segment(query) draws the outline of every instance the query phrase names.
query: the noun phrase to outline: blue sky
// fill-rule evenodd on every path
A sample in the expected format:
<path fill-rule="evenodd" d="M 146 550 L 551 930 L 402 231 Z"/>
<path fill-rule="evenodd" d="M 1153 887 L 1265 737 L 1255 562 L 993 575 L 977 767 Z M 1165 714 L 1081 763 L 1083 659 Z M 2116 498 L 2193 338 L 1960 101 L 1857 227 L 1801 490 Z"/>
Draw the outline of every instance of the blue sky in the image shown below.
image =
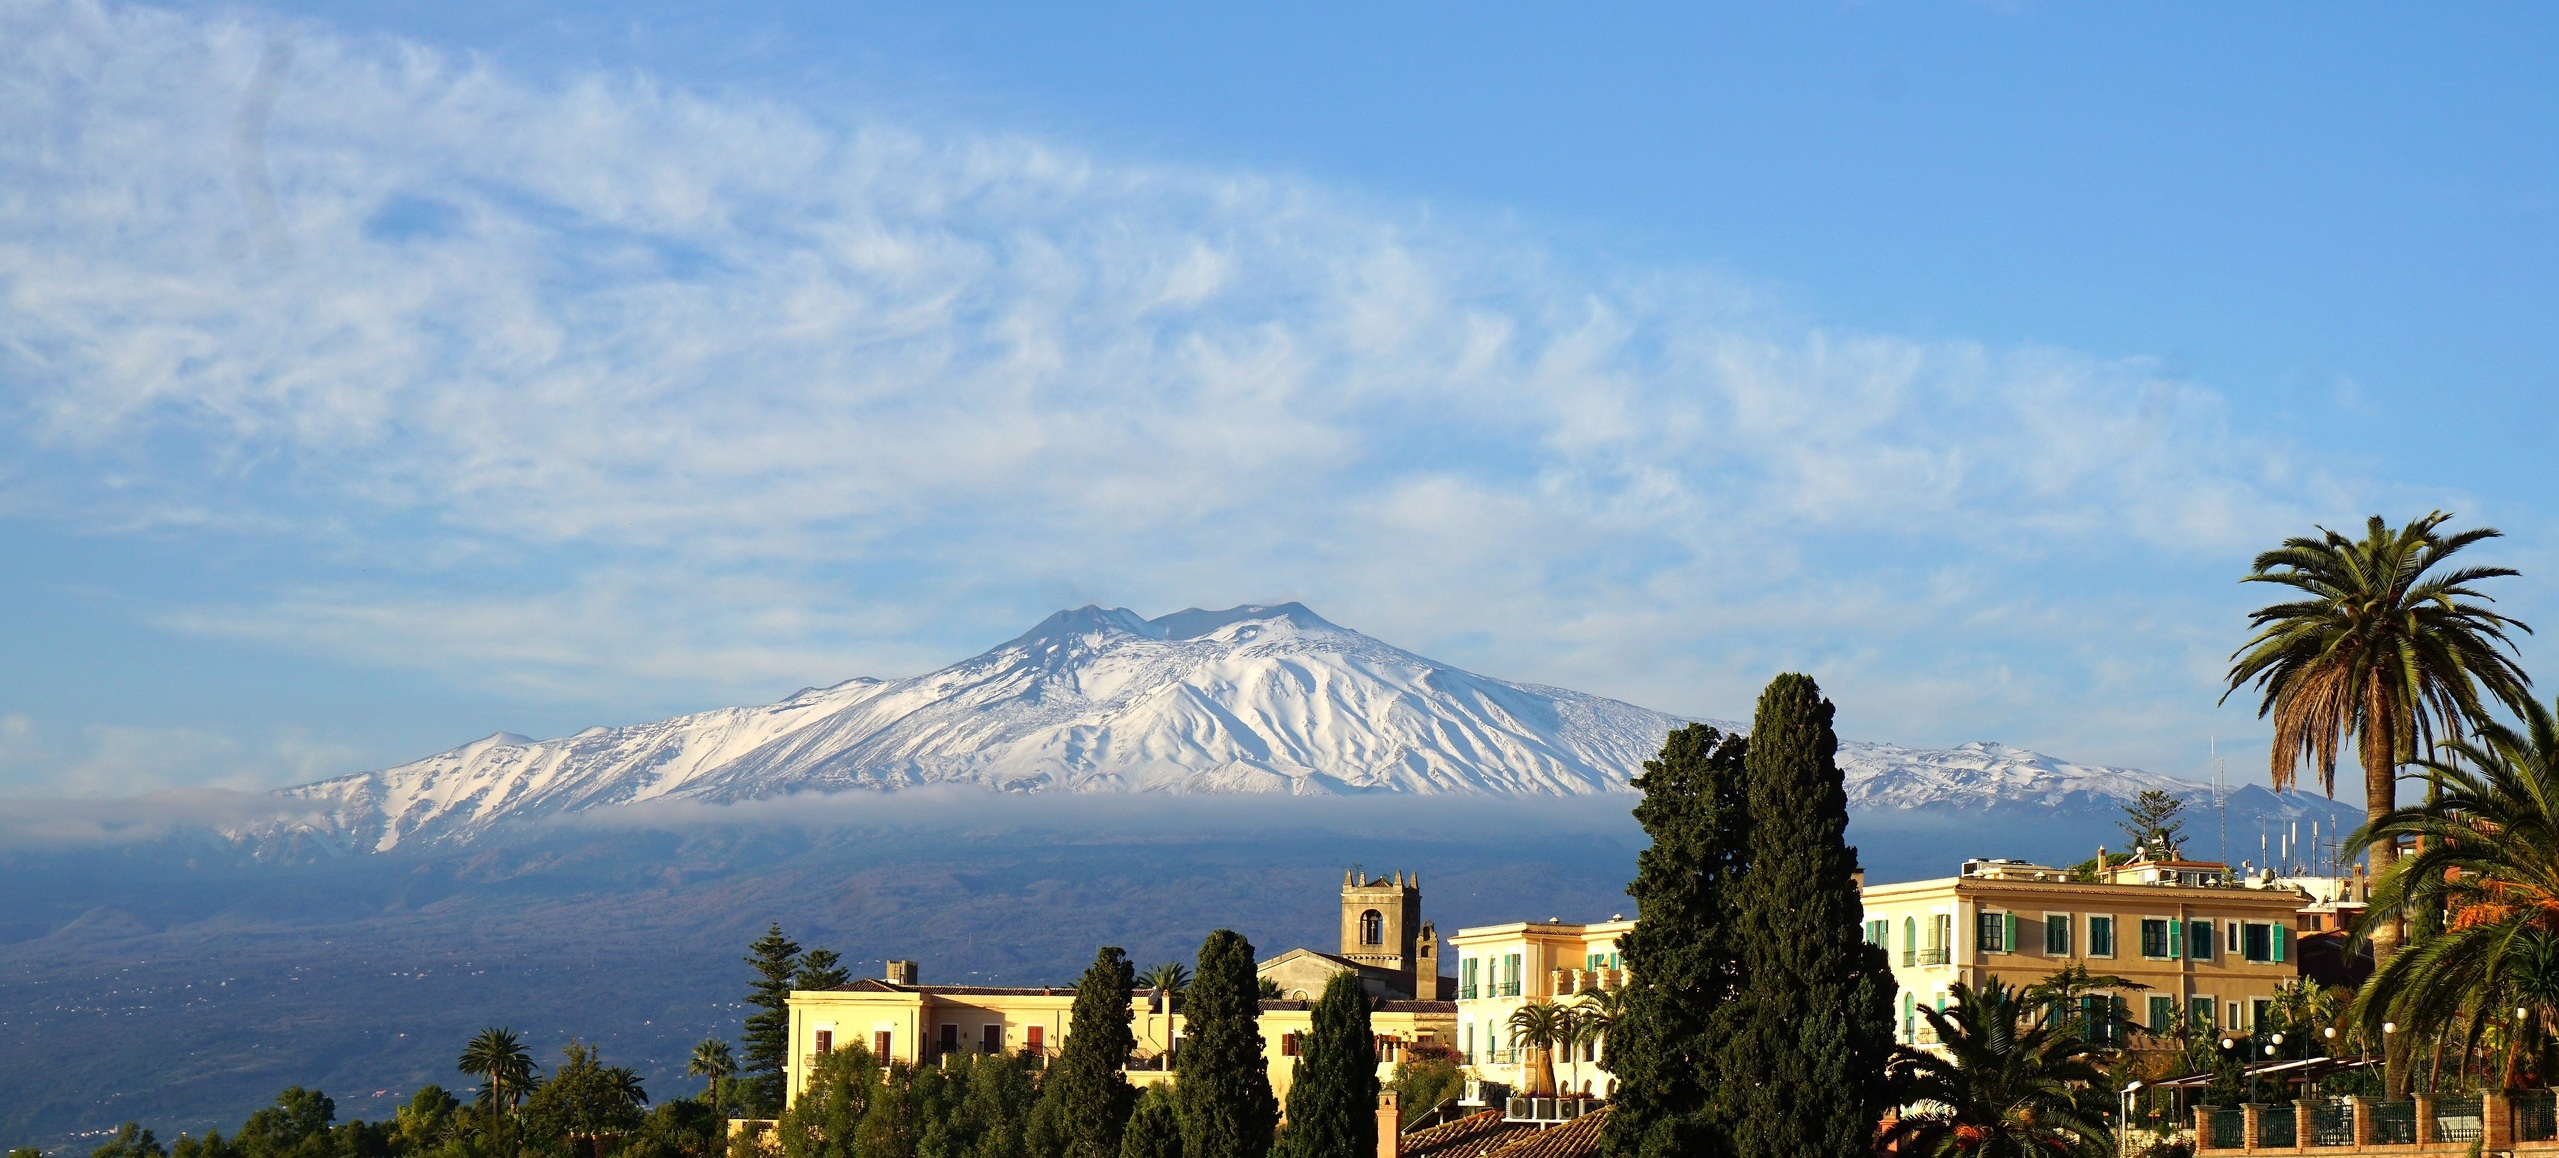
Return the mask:
<path fill-rule="evenodd" d="M 0 516 L 1 792 L 101 795 L 183 784 L 267 785 L 393 763 L 500 729 L 548 735 L 941 665 L 1086 600 L 1158 612 L 1293 597 L 1370 634 L 1489 674 L 1578 687 L 1673 711 L 1731 717 L 1781 667 L 1820 675 L 1853 735 L 1922 745 L 1989 739 L 2192 775 L 2212 734 L 2256 767 L 2252 713 L 2212 703 L 2251 596 L 2232 582 L 2254 550 L 2311 525 L 2442 507 L 2505 528 L 2511 609 L 2546 619 L 2554 537 L 2545 434 L 2559 417 L 2553 15 L 2546 10 L 2004 5 L 1393 7 L 650 5 L 0 5 Z"/>

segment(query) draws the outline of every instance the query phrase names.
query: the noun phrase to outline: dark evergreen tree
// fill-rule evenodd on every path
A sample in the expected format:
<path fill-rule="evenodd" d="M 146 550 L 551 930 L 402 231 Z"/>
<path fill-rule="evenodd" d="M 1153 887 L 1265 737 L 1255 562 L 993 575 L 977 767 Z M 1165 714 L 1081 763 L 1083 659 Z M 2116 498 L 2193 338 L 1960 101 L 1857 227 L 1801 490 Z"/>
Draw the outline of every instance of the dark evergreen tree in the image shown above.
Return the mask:
<path fill-rule="evenodd" d="M 1630 982 L 1605 1036 L 1603 1063 L 1616 1081 L 1603 1144 L 1613 1158 L 1664 1158 L 1728 1154 L 1730 1146 L 1709 1105 L 1719 1083 L 1713 1031 L 1736 980 L 1731 924 L 1737 879 L 1747 863 L 1746 739 L 1699 723 L 1671 732 L 1659 756 L 1633 784 L 1645 794 L 1633 813 L 1650 838 L 1628 891 L 1638 904 L 1636 925 L 1618 941 Z"/>
<path fill-rule="evenodd" d="M 1747 868 L 1738 878 L 1732 942 L 1739 980 L 1713 1034 L 1720 1058 L 1714 1110 L 1737 1158 L 1845 1158 L 1870 1154 L 1884 1100 L 1894 985 L 1882 950 L 1863 941 L 1854 851 L 1844 843 L 1847 818 L 1842 774 L 1835 761 L 1834 709 L 1810 677 L 1789 672 L 1774 679 L 1759 700 L 1747 749 Z"/>
<path fill-rule="evenodd" d="M 91 1151 L 91 1158 L 164 1158 L 165 1152 L 150 1130 L 128 1120 L 110 1140 Z"/>
<path fill-rule="evenodd" d="M 334 1101 L 322 1092 L 295 1086 L 281 1091 L 273 1105 L 252 1112 L 229 1144 L 232 1150 L 249 1158 L 332 1158 L 331 1126 L 334 1121 Z"/>
<path fill-rule="evenodd" d="M 1039 1151 L 1063 1158 L 1117 1158 L 1136 1094 L 1121 1072 L 1135 1046 L 1130 1001 L 1136 974 L 1123 949 L 1104 946 L 1081 978 L 1071 1013 L 1071 1029 L 1043 1078 L 1033 1131 Z"/>
<path fill-rule="evenodd" d="M 1159 1086 L 1148 1089 L 1137 1103 L 1125 1133 L 1120 1158 L 1182 1158 L 1181 1126 L 1176 1097 L 1170 1089 Z"/>
<path fill-rule="evenodd" d="M 839 988 L 851 980 L 849 971 L 841 966 L 839 955 L 830 949 L 814 948 L 801 956 L 792 987 L 801 990 L 825 990 Z"/>
<path fill-rule="evenodd" d="M 1279 1110 L 1270 1086 L 1258 1022 L 1260 991 L 1251 944 L 1240 934 L 1226 929 L 1210 933 L 1200 952 L 1197 971 L 1185 997 L 1186 1028 L 1183 1044 L 1176 1058 L 1185 1158 L 1266 1158 L 1273 1145 Z"/>
<path fill-rule="evenodd" d="M 745 1058 L 740 1081 L 740 1102 L 747 1117 L 774 1118 L 784 1105 L 785 1067 L 789 1052 L 787 999 L 798 973 L 801 946 L 785 937 L 777 922 L 764 936 L 752 943 L 746 961 L 757 975 L 745 1000 L 757 1010 L 744 1019 L 743 1035 Z"/>
<path fill-rule="evenodd" d="M 2173 858 L 2179 854 L 2183 841 L 2183 800 L 2162 790 L 2148 789 L 2142 791 L 2136 801 L 2123 807 L 2125 818 L 2118 827 L 2125 832 L 2136 855 L 2153 848 L 2164 850 L 2166 855 Z"/>
<path fill-rule="evenodd" d="M 1355 971 L 1334 973 L 1311 1013 L 1311 1027 L 1298 1055 L 1287 1103 L 1287 1126 L 1279 1147 L 1290 1158 L 1332 1158 L 1337 1155 L 1369 1155 L 1377 1152 L 1377 1061 L 1368 994 Z"/>
<path fill-rule="evenodd" d="M 530 1134 L 566 1143 L 574 1152 L 598 1158 L 603 1139 L 635 1132 L 645 1120 L 647 1097 L 641 1080 L 630 1067 L 604 1065 L 593 1046 L 573 1041 L 564 1048 L 564 1060 L 551 1077 L 532 1092 L 522 1113 Z"/>

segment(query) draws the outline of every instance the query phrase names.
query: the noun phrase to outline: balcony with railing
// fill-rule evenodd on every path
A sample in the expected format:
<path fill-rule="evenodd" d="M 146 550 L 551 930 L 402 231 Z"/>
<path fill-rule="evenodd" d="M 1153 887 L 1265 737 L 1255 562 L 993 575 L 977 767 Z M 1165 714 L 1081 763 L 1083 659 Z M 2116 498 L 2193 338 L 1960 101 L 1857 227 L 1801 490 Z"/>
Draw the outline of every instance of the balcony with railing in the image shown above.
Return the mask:
<path fill-rule="evenodd" d="M 1941 966 L 1949 964 L 1951 960 L 1951 950 L 1944 948 L 1924 948 L 1917 952 L 1917 963 L 1922 966 Z"/>

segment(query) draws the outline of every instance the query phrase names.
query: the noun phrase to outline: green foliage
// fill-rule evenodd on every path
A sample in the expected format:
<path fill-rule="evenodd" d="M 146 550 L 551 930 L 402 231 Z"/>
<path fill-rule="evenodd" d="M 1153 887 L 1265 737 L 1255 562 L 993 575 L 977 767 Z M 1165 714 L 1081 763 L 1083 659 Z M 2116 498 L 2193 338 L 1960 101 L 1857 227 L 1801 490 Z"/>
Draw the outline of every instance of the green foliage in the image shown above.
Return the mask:
<path fill-rule="evenodd" d="M 122 1125 L 111 1140 L 91 1152 L 91 1158 L 165 1158 L 166 1152 L 151 1131 L 134 1122 L 128 1121 Z"/>
<path fill-rule="evenodd" d="M 1896 988 L 1883 950 L 1864 942 L 1853 851 L 1844 844 L 1847 816 L 1842 774 L 1835 761 L 1834 709 L 1808 675 L 1784 674 L 1772 681 L 1759 700 L 1746 758 L 1747 864 L 1735 890 L 1734 962 L 1739 980 L 1714 1038 L 1726 1081 L 1715 1098 L 1734 1153 L 1745 1158 L 1844 1158 L 1866 1155 L 1885 1101 L 1884 1071 L 1891 1054 L 1891 1004 Z"/>
<path fill-rule="evenodd" d="M 1892 1064 L 1896 1103 L 1926 1107 L 1901 1115 L 1885 1137 L 1899 1153 L 1978 1153 L 2030 1158 L 2099 1158 L 2114 1151 L 2102 1114 L 2083 1104 L 2083 1091 L 2102 1087 L 2105 1076 L 2088 1062 L 2094 1047 L 2047 1019 L 2029 1016 L 2029 1006 L 1993 975 L 1977 989 L 1959 981 L 1949 986 L 1953 1005 L 1943 1012 L 1923 1006 L 1920 1011 L 1945 1045 L 1946 1056 L 1906 1050 Z"/>
<path fill-rule="evenodd" d="M 731 1080 L 737 1072 L 735 1056 L 728 1042 L 715 1038 L 708 1038 L 697 1044 L 688 1060 L 687 1075 L 706 1078 L 702 1101 L 716 1111 L 726 1107 L 731 1091 Z"/>
<path fill-rule="evenodd" d="M 854 1044 L 819 1057 L 806 1086 L 789 1109 L 781 1115 L 777 1128 L 779 1146 L 786 1158 L 860 1158 L 854 1147 L 856 1135 L 880 1089 L 881 1067 L 867 1048 Z"/>
<path fill-rule="evenodd" d="M 7 1153 L 7 1158 L 44 1158 L 41 1151 L 32 1147 L 11 1148 Z"/>
<path fill-rule="evenodd" d="M 1260 993 L 1251 943 L 1233 930 L 1212 931 L 1200 950 L 1197 972 L 1186 999 L 1186 1038 L 1176 1062 L 1186 1158 L 1265 1158 L 1272 1147 L 1279 1111 L 1270 1087 L 1258 1021 Z"/>
<path fill-rule="evenodd" d="M 745 1018 L 742 1037 L 745 1047 L 740 1102 L 746 1117 L 773 1118 L 784 1104 L 785 1067 L 789 1053 L 787 1001 L 799 971 L 801 946 L 785 937 L 777 923 L 750 946 L 746 960 L 756 976 L 744 1001 L 758 1010 Z"/>
<path fill-rule="evenodd" d="M 508 1027 L 488 1027 L 473 1038 L 457 1060 L 457 1069 L 481 1079 L 476 1099 L 482 1111 L 481 1125 L 493 1136 L 505 1138 L 504 1121 L 535 1083 L 534 1066 L 519 1037 Z M 501 1142 L 501 1151 L 512 1151 L 512 1144 Z"/>
<path fill-rule="evenodd" d="M 1178 961 L 1168 961 L 1152 967 L 1139 976 L 1138 981 L 1142 987 L 1159 991 L 1177 998 L 1187 989 L 1191 979 L 1190 969 Z"/>
<path fill-rule="evenodd" d="M 1116 1158 L 1136 1094 L 1120 1071 L 1135 1045 L 1129 996 L 1135 984 L 1134 969 L 1121 948 L 1105 946 L 1082 976 L 1072 1009 L 1070 1031 L 1043 1079 L 1033 1129 L 1041 1152 L 1067 1158 Z"/>
<path fill-rule="evenodd" d="M 1746 861 L 1745 739 L 1697 723 L 1673 732 L 1633 785 L 1645 793 L 1633 812 L 1650 839 L 1627 891 L 1638 902 L 1638 920 L 1618 942 L 1633 983 L 1624 990 L 1616 1021 L 1604 1044 L 1603 1063 L 1615 1077 L 1615 1108 L 1605 1126 L 1604 1151 L 1618 1158 L 1665 1158 L 1726 1153 L 1722 1131 L 1708 1104 L 1722 1080 L 1710 1033 L 1734 985 L 1732 894 Z"/>
<path fill-rule="evenodd" d="M 802 990 L 825 990 L 838 988 L 850 982 L 850 972 L 841 966 L 839 955 L 830 949 L 816 948 L 806 952 L 800 959 L 793 983 L 794 988 Z"/>
<path fill-rule="evenodd" d="M 2181 812 L 2184 806 L 2183 800 L 2163 790 L 2146 788 L 2133 803 L 2124 806 L 2125 819 L 2119 823 L 2135 850 L 2160 849 L 2171 859 L 2178 855 L 2183 841 Z"/>
<path fill-rule="evenodd" d="M 2419 760 L 2434 788 L 2425 804 L 2393 810 L 2354 833 L 2349 841 L 2377 849 L 2388 842 L 2415 843 L 2420 851 L 2399 861 L 2376 879 L 2371 907 L 2356 929 L 2357 939 L 2374 938 L 2389 914 L 2418 909 L 2446 914 L 2442 929 L 2381 964 L 2356 1000 L 2354 1014 L 2366 1040 L 2378 1040 L 2382 1022 L 2397 1021 L 2402 1039 L 2453 1038 L 2467 1049 L 2501 1041 L 2505 1083 L 2515 1083 L 2527 1069 L 2544 1073 L 2551 1029 L 2559 1023 L 2559 876 L 2559 720 L 2551 709 L 2527 700 L 2518 728 L 2499 723 L 2480 724 L 2476 738 L 2444 745 L 2441 759 Z"/>
<path fill-rule="evenodd" d="M 1457 1097 L 1463 1089 L 1464 1074 L 1454 1060 L 1444 1057 L 1409 1057 L 1394 1066 L 1387 1086 L 1397 1096 L 1402 1115 L 1408 1120 L 1416 1118 Z"/>
<path fill-rule="evenodd" d="M 1290 1158 L 1330 1158 L 1335 1155 L 1371 1155 L 1377 1151 L 1377 1061 L 1369 998 L 1357 974 L 1348 970 L 1331 975 L 1311 1014 L 1311 1028 L 1297 1059 L 1288 1099 L 1287 1126 L 1278 1148 Z"/>
<path fill-rule="evenodd" d="M 281 1092 L 273 1105 L 251 1113 L 230 1143 L 233 1150 L 247 1158 L 330 1158 L 339 1147 L 334 1146 L 330 1135 L 335 1111 L 334 1101 L 320 1091 L 295 1086 Z"/>
<path fill-rule="evenodd" d="M 617 1158 L 722 1158 L 725 1147 L 726 1119 L 705 1102 L 679 1097 L 659 1104 L 650 1111 L 635 1134 L 615 1153 Z"/>
<path fill-rule="evenodd" d="M 415 1092 L 407 1105 L 396 1110 L 393 1130 L 394 1148 L 403 1153 L 424 1154 L 455 1140 L 463 1131 L 462 1104 L 441 1086 L 428 1085 Z"/>
<path fill-rule="evenodd" d="M 1276 980 L 1261 976 L 1256 982 L 1255 988 L 1258 999 L 1273 1001 L 1288 999 L 1286 993 Z"/>
<path fill-rule="evenodd" d="M 563 1048 L 564 1060 L 552 1076 L 533 1091 L 522 1112 L 528 1130 L 541 1137 L 564 1140 L 590 1156 L 600 1155 L 602 1140 L 635 1132 L 643 1121 L 648 1098 L 636 1072 L 628 1067 L 603 1065 L 593 1047 L 573 1041 Z"/>
<path fill-rule="evenodd" d="M 1127 1126 L 1119 1158 L 1182 1158 L 1182 1136 L 1177 1097 L 1168 1088 L 1157 1086 L 1149 1089 L 1141 1096 Z"/>

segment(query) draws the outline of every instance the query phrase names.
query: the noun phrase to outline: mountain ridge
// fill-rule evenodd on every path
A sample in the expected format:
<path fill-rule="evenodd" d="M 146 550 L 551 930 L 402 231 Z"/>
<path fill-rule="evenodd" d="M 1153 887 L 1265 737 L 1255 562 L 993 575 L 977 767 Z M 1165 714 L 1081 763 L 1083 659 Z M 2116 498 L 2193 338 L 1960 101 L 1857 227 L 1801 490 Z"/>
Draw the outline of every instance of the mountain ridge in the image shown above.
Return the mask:
<path fill-rule="evenodd" d="M 1096 604 L 1054 612 L 1025 632 L 970 658 L 904 680 L 861 677 L 799 691 L 767 705 L 725 708 L 538 741 L 503 731 L 409 763 L 280 790 L 280 795 L 326 820 L 287 822 L 345 848 L 384 852 L 408 842 L 465 840 L 508 824 L 657 801 L 727 804 L 787 795 L 959 784 L 1006 792 L 1347 795 L 1580 796 L 1623 792 L 1669 730 L 1695 721 L 1740 731 L 1731 721 L 1694 720 L 1572 690 L 1486 677 L 1388 645 L 1292 603 L 1178 611 L 1154 618 Z M 2110 806 L 2154 788 L 2193 798 L 2205 785 L 2135 769 L 2078 764 L 2009 745 L 1979 742 L 1938 750 L 1845 741 L 1839 753 L 1853 810 L 1958 814 L 2031 805 L 2077 811 Z"/>

